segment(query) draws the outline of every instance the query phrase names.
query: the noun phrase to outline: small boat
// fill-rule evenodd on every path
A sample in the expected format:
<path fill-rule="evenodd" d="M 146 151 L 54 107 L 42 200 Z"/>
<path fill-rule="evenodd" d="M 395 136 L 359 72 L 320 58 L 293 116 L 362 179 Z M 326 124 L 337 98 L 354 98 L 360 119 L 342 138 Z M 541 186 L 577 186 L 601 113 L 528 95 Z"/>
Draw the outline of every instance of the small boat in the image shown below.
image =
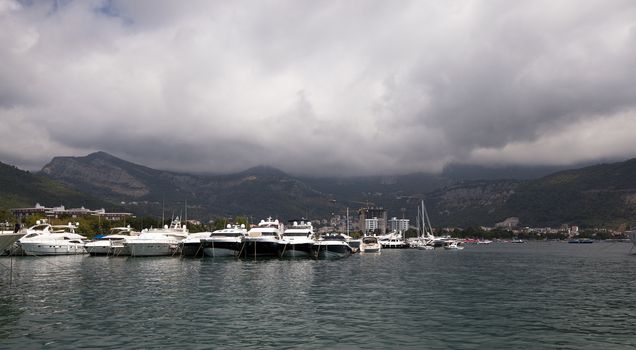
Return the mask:
<path fill-rule="evenodd" d="M 460 250 L 464 249 L 464 248 L 463 244 L 459 241 L 455 240 L 450 240 L 449 242 L 448 240 L 444 246 L 445 251 L 446 250 Z"/>
<path fill-rule="evenodd" d="M 26 235 L 19 239 L 18 243 L 24 254 L 36 256 L 53 255 L 66 255 L 87 254 L 84 246 L 87 241 L 86 237 L 75 232 L 79 224 L 68 223 L 68 225 L 52 225 L 44 223 L 33 226 L 28 229 Z"/>
<path fill-rule="evenodd" d="M 353 252 L 352 248 L 348 244 L 344 235 L 336 233 L 322 235 L 319 240 L 315 242 L 312 248 L 313 256 L 317 259 L 328 259 L 341 258 L 350 256 Z"/>
<path fill-rule="evenodd" d="M 128 226 L 126 227 L 116 227 L 111 229 L 108 235 L 99 237 L 92 241 L 86 243 L 85 248 L 90 255 L 99 255 L 116 256 L 121 254 L 124 248 L 123 242 L 128 238 L 133 236 L 137 236 L 139 232 L 134 231 Z"/>
<path fill-rule="evenodd" d="M 518 238 L 514 238 L 509 242 L 514 243 L 527 243 L 523 240 Z"/>
<path fill-rule="evenodd" d="M 281 240 L 278 245 L 278 254 L 280 257 L 299 258 L 306 258 L 311 256 L 312 248 L 315 241 L 314 233 L 312 223 L 308 221 L 301 220 L 299 221 L 290 221 L 292 222 L 290 226 L 284 230 Z"/>
<path fill-rule="evenodd" d="M 243 240 L 243 245 L 241 251 L 241 256 L 246 257 L 274 257 L 278 256 L 278 246 L 281 241 L 284 228 L 282 224 L 277 219 L 273 221 L 270 216 L 267 220 L 261 220 L 257 226 L 249 230 Z"/>
<path fill-rule="evenodd" d="M 201 238 L 201 242 L 203 247 L 203 254 L 207 257 L 237 257 L 243 246 L 243 238 L 248 234 L 244 224 L 238 225 L 232 225 L 228 224 L 226 228 L 212 232 L 210 236 L 205 238 Z"/>
<path fill-rule="evenodd" d="M 366 236 L 362 238 L 361 243 L 359 248 L 361 253 L 377 253 L 381 252 L 382 246 L 376 236 Z"/>

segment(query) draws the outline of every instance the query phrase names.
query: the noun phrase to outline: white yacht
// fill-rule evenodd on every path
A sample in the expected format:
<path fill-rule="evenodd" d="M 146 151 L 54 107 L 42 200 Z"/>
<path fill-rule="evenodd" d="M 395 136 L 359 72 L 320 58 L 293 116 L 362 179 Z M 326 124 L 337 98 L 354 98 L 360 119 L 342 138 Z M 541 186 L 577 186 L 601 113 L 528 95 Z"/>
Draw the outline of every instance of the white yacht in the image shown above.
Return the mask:
<path fill-rule="evenodd" d="M 463 243 L 457 240 L 449 240 L 445 242 L 444 249 L 449 250 L 460 250 L 464 249 Z"/>
<path fill-rule="evenodd" d="M 24 254 L 36 256 L 47 255 L 63 255 L 86 254 L 84 246 L 86 242 L 86 237 L 75 232 L 79 224 L 68 223 L 68 225 L 51 225 L 47 223 L 39 223 L 27 229 L 26 235 L 19 239 L 18 243 Z"/>
<path fill-rule="evenodd" d="M 98 238 L 85 244 L 85 248 L 90 255 L 102 255 L 117 256 L 122 254 L 124 247 L 123 242 L 130 237 L 138 236 L 139 232 L 134 231 L 128 226 L 126 227 L 115 227 L 110 230 L 109 234 Z"/>
<path fill-rule="evenodd" d="M 376 236 L 364 236 L 361 241 L 360 248 L 359 248 L 361 253 L 377 253 L 381 252 L 382 246 L 380 242 Z"/>
<path fill-rule="evenodd" d="M 136 257 L 147 256 L 166 256 L 175 255 L 178 251 L 179 243 L 188 236 L 188 231 L 186 227 L 182 226 L 178 217 L 172 221 L 170 226 L 166 225 L 160 229 L 144 229 L 138 236 L 125 239 L 123 243 L 124 248 L 121 255 L 128 255 Z"/>
<path fill-rule="evenodd" d="M 408 244 L 404 240 L 401 232 L 397 231 L 393 231 L 390 233 L 382 236 L 378 236 L 379 242 L 384 249 L 399 249 L 408 248 Z"/>
<path fill-rule="evenodd" d="M 313 256 L 318 259 L 326 259 L 341 258 L 349 256 L 353 253 L 353 249 L 348 245 L 346 235 L 335 233 L 322 235 L 314 244 L 312 250 Z"/>
<path fill-rule="evenodd" d="M 204 256 L 211 257 L 237 257 L 239 254 L 243 245 L 243 238 L 248 234 L 244 224 L 238 225 L 230 225 L 229 223 L 225 229 L 215 230 L 209 237 L 200 239 L 202 244 Z"/>
<path fill-rule="evenodd" d="M 274 257 L 278 255 L 278 246 L 281 240 L 284 228 L 282 224 L 278 220 L 274 220 L 270 217 L 266 220 L 261 220 L 257 226 L 249 230 L 243 240 L 243 245 L 241 255 L 246 257 L 269 256 Z"/>
<path fill-rule="evenodd" d="M 281 257 L 289 257 L 293 258 L 300 257 L 310 257 L 313 245 L 315 241 L 313 226 L 311 222 L 302 220 L 300 221 L 293 221 L 289 227 L 285 229 L 282 238 L 278 246 L 278 255 Z"/>

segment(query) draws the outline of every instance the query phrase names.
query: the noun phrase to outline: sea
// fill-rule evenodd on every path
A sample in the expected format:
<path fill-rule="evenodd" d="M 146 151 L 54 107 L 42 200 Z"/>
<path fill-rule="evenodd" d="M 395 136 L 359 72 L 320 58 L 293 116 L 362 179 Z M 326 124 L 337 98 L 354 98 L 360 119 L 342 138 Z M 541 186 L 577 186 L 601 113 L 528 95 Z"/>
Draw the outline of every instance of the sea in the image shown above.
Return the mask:
<path fill-rule="evenodd" d="M 136 349 L 173 348 L 198 349 L 522 349 L 636 349 L 636 259 L 630 243 L 571 244 L 559 242 L 529 242 L 524 244 L 494 243 L 487 245 L 469 245 L 462 251 L 385 250 L 378 254 L 356 254 L 340 260 L 218 259 L 102 257 L 78 256 L 0 258 L 0 349 L 73 349 L 77 348 Z"/>

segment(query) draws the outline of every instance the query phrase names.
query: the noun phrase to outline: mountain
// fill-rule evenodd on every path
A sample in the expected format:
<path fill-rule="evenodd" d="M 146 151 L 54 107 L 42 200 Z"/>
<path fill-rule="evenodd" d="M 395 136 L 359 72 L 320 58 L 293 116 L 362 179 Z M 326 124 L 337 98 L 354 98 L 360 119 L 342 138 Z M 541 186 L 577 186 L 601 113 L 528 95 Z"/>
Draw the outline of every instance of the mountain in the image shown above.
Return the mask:
<path fill-rule="evenodd" d="M 237 174 L 221 175 L 199 175 L 157 170 L 125 161 L 104 152 L 98 152 L 82 157 L 56 157 L 42 169 L 42 173 L 51 178 L 83 191 L 115 203 L 121 203 L 134 212 L 141 214 L 161 215 L 163 209 L 167 215 L 185 215 L 187 201 L 187 212 L 192 216 L 204 217 L 245 215 L 266 216 L 315 216 L 329 212 L 329 199 L 295 178 L 277 169 L 263 166 L 252 168 Z"/>
<path fill-rule="evenodd" d="M 579 169 L 562 171 L 534 180 L 515 180 L 469 181 L 434 191 L 430 195 L 434 223 L 441 225 L 480 225 L 502 221 L 507 217 L 519 217 L 523 226 L 558 226 L 562 224 L 577 225 L 584 227 L 597 226 L 618 226 L 622 223 L 630 224 L 636 221 L 636 158 L 622 162 L 591 166 Z"/>
<path fill-rule="evenodd" d="M 68 207 L 107 208 L 113 208 L 113 205 L 104 201 L 85 194 L 46 177 L 21 170 L 13 166 L 5 164 L 0 162 L 0 208 L 5 209 L 20 207 L 31 207 L 37 203 L 45 204 L 50 206 L 63 204 Z"/>
<path fill-rule="evenodd" d="M 368 205 L 386 207 L 389 216 L 403 216 L 413 219 L 420 199 L 425 198 L 434 226 L 461 226 L 492 225 L 509 217 L 519 217 L 523 226 L 557 226 L 563 224 L 586 226 L 603 225 L 608 226 L 629 222 L 636 218 L 636 160 L 591 166 L 579 169 L 561 171 L 535 179 L 515 179 L 461 180 L 442 175 L 418 174 L 390 176 L 340 178 L 318 178 L 293 176 L 275 168 L 260 166 L 239 173 L 223 175 L 206 175 L 179 173 L 153 169 L 126 161 L 103 152 L 97 152 L 84 157 L 56 157 L 42 169 L 42 174 L 76 189 L 113 203 L 124 203 L 126 209 L 139 214 L 161 215 L 163 209 L 166 215 L 184 215 L 186 204 L 189 216 L 204 219 L 241 215 L 253 216 L 255 220 L 267 216 L 286 218 L 303 216 L 311 218 L 328 217 L 331 213 L 343 215 L 347 207 L 352 211 Z"/>

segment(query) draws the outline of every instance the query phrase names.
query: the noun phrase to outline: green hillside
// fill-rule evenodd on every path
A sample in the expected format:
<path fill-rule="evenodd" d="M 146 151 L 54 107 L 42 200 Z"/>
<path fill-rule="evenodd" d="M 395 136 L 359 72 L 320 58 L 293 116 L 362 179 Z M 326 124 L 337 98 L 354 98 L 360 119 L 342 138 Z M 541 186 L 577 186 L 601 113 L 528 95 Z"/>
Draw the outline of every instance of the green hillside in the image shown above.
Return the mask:
<path fill-rule="evenodd" d="M 0 162 L 0 209 L 7 209 L 19 207 L 32 207 L 37 201 L 43 205 L 51 206 L 63 204 L 68 207 L 78 207 L 83 206 L 89 208 L 99 208 L 103 207 L 108 208 L 114 206 L 102 201 L 94 198 L 69 187 L 40 175 L 36 175 L 31 173 Z"/>

